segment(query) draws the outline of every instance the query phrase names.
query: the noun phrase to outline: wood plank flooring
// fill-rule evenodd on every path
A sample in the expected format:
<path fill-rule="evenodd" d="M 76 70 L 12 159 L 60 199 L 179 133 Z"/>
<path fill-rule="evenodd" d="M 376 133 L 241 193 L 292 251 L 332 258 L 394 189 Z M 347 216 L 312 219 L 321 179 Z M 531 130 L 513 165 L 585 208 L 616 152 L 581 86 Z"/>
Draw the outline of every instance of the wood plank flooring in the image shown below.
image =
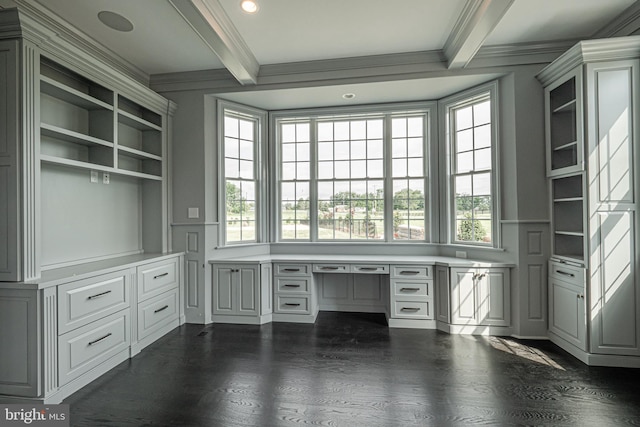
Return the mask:
<path fill-rule="evenodd" d="M 388 329 L 382 315 L 321 312 L 315 325 L 275 323 L 261 326 L 222 325 L 186 325 L 177 329 L 139 354 L 65 400 L 71 407 L 72 426 L 117 426 L 220 426 L 224 427 L 315 426 L 377 427 L 492 425 L 613 426 L 640 425 L 640 370 L 586 367 L 549 342 L 532 342 L 503 338 L 450 335 L 430 330 Z"/>

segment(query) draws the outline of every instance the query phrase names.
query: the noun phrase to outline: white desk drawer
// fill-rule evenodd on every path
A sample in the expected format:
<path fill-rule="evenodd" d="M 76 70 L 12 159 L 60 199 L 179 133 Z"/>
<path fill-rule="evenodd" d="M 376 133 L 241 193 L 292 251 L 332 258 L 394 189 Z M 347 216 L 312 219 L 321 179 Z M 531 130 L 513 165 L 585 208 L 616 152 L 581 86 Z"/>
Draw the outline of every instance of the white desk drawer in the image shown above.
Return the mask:
<path fill-rule="evenodd" d="M 373 264 L 352 264 L 351 267 L 351 272 L 359 274 L 389 274 L 389 265 Z"/>
<path fill-rule="evenodd" d="M 422 266 L 400 265 L 391 265 L 391 277 L 412 278 L 429 279 L 433 278 L 432 266 Z"/>
<path fill-rule="evenodd" d="M 304 278 L 276 278 L 276 292 L 287 293 L 310 293 L 310 279 Z"/>
<path fill-rule="evenodd" d="M 311 266 L 308 264 L 277 264 L 275 270 L 277 275 L 298 275 L 298 276 L 302 275 L 307 276 L 311 274 Z"/>
<path fill-rule="evenodd" d="M 130 292 L 130 275 L 134 270 L 124 270 L 91 278 L 60 285 L 57 289 L 58 299 L 58 333 L 62 334 L 111 314 L 119 311 L 130 306 L 129 298 Z"/>
<path fill-rule="evenodd" d="M 138 291 L 138 300 L 142 301 L 165 292 L 173 288 L 177 288 L 179 284 L 177 275 L 179 270 L 178 261 L 177 257 L 172 259 L 165 260 L 150 264 L 145 265 L 138 267 L 138 271 L 137 275 L 138 279 L 137 287 Z"/>
<path fill-rule="evenodd" d="M 550 276 L 560 279 L 566 282 L 574 284 L 579 286 L 584 287 L 586 282 L 585 275 L 585 270 L 584 268 L 554 261 L 549 261 L 549 272 Z"/>
<path fill-rule="evenodd" d="M 303 296 L 298 297 L 290 296 L 282 296 L 276 295 L 276 313 L 289 313 L 306 314 L 310 314 L 310 310 L 309 297 Z"/>
<path fill-rule="evenodd" d="M 104 319 L 89 324 L 62 335 L 58 339 L 59 363 L 59 377 L 60 385 L 65 384 L 85 373 L 122 351 L 127 350 L 130 344 L 130 323 L 129 310 L 124 310 Z"/>
<path fill-rule="evenodd" d="M 318 273 L 346 273 L 350 272 L 350 264 L 313 264 L 313 272 Z"/>
<path fill-rule="evenodd" d="M 392 280 L 392 298 L 399 299 L 410 297 L 433 297 L 433 281 L 405 281 L 398 279 Z"/>
<path fill-rule="evenodd" d="M 403 318 L 426 319 L 433 319 L 433 301 L 427 301 L 418 302 L 412 301 L 395 301 L 392 305 L 393 309 L 392 316 L 394 318 Z"/>
<path fill-rule="evenodd" d="M 150 299 L 138 305 L 138 340 L 142 339 L 151 333 L 174 320 L 178 319 L 178 289 L 173 290 Z"/>

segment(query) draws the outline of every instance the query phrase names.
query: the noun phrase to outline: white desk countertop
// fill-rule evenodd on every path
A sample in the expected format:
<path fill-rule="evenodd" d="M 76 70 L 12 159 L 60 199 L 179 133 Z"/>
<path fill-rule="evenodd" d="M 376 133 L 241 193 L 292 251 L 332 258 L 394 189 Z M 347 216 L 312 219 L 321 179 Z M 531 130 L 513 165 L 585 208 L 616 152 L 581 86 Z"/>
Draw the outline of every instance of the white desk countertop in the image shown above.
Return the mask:
<path fill-rule="evenodd" d="M 347 263 L 352 264 L 357 263 L 368 264 L 377 263 L 375 264 L 416 265 L 440 265 L 450 267 L 466 267 L 470 268 L 477 267 L 483 268 L 492 267 L 516 267 L 511 263 L 477 260 L 451 257 L 435 256 L 409 256 L 387 255 L 346 255 L 324 254 L 266 254 L 264 255 L 258 255 L 234 257 L 214 259 L 209 260 L 210 264 L 219 263 L 283 263 L 287 262 L 304 263 Z"/>

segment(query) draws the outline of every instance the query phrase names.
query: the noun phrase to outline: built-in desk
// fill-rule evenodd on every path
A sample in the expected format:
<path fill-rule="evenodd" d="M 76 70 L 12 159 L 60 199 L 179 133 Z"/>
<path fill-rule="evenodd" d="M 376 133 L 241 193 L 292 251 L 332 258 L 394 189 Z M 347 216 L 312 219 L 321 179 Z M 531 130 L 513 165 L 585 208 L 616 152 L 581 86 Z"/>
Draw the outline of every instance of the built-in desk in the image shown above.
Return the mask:
<path fill-rule="evenodd" d="M 273 321 L 314 323 L 319 311 L 347 311 L 384 313 L 390 327 L 437 328 L 452 333 L 509 334 L 511 325 L 510 308 L 510 264 L 437 256 L 341 255 L 273 254 L 210 260 L 213 277 L 213 322 L 228 323 L 262 324 Z"/>

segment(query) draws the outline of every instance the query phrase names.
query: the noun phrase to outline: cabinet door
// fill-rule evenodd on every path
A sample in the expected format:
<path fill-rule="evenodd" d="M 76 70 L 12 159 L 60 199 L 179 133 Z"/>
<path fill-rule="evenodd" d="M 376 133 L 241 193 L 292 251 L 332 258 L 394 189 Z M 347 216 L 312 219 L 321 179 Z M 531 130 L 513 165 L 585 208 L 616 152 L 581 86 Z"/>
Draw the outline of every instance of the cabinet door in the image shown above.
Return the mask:
<path fill-rule="evenodd" d="M 436 306 L 436 317 L 438 321 L 449 323 L 450 321 L 450 309 L 449 286 L 449 270 L 447 267 L 437 266 L 435 276 L 436 290 L 435 288 Z"/>
<path fill-rule="evenodd" d="M 213 314 L 235 314 L 234 300 L 238 297 L 234 297 L 234 292 L 233 279 L 235 272 L 235 268 L 232 266 L 214 266 L 213 289 L 214 289 L 213 296 Z"/>
<path fill-rule="evenodd" d="M 258 268 L 253 266 L 252 267 L 245 266 L 237 268 L 235 273 L 236 285 L 236 314 L 243 315 L 259 315 L 259 299 L 260 295 L 259 290 L 259 277 Z"/>
<path fill-rule="evenodd" d="M 574 172 L 578 172 L 584 169 L 584 160 L 582 102 L 582 69 L 578 67 L 545 89 L 546 136 L 547 146 L 547 176 L 554 176 Z"/>
<path fill-rule="evenodd" d="M 638 229 L 637 225 L 639 192 L 637 186 L 638 157 L 637 150 L 637 118 L 639 74 L 639 60 L 627 60 L 587 64 L 588 115 L 589 167 L 589 209 L 591 245 L 590 270 L 589 318 L 591 323 L 590 351 L 594 353 L 640 356 L 640 281 L 637 274 L 637 263 Z"/>
<path fill-rule="evenodd" d="M 494 269 L 480 270 L 478 272 L 476 289 L 478 294 L 477 299 L 479 303 L 479 320 L 481 325 L 506 326 L 510 326 L 510 284 L 509 269 L 499 268 Z"/>
<path fill-rule="evenodd" d="M 477 273 L 476 269 L 460 268 L 451 268 L 451 323 L 461 325 L 477 325 L 480 323 L 479 314 L 478 294 L 476 291 L 476 281 Z"/>
<path fill-rule="evenodd" d="M 585 300 L 583 291 L 574 285 L 551 276 L 549 280 L 549 330 L 553 333 L 567 341 L 582 350 L 586 352 L 586 331 Z"/>

